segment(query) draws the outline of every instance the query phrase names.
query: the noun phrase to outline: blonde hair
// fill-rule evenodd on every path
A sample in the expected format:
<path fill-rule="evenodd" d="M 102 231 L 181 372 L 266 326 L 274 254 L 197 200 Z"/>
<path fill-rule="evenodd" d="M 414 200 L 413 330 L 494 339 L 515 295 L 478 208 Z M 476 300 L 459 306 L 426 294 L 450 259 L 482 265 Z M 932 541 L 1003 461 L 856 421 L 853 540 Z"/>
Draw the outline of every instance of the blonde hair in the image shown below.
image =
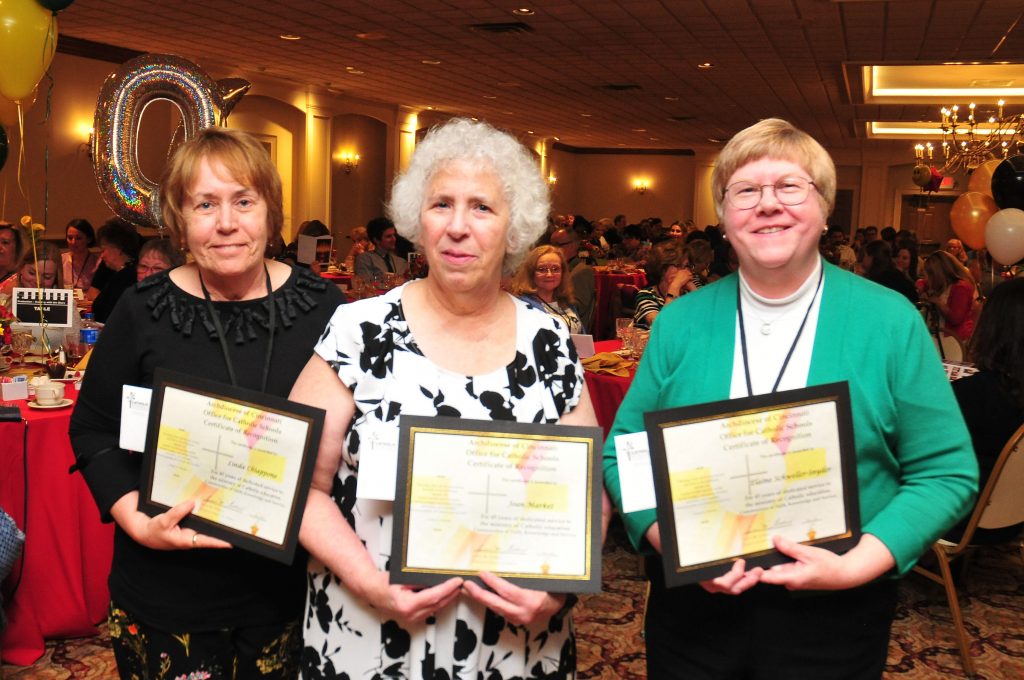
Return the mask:
<path fill-rule="evenodd" d="M 814 138 L 782 119 L 769 117 L 739 132 L 726 144 L 716 162 L 712 177 L 712 189 L 716 212 L 719 219 L 723 218 L 726 184 L 736 170 L 752 162 L 767 158 L 790 161 L 802 167 L 810 176 L 819 197 L 824 217 L 831 213 L 834 206 L 836 187 L 836 172 L 834 163 L 828 153 Z"/>
<path fill-rule="evenodd" d="M 525 259 L 514 275 L 511 286 L 513 294 L 518 296 L 525 295 L 536 295 L 537 291 L 535 276 L 539 260 L 545 255 L 553 254 L 558 256 L 562 272 L 560 282 L 553 292 L 554 299 L 564 306 L 576 305 L 576 301 L 572 281 L 571 273 L 561 248 L 550 245 L 542 245 L 535 248 L 527 254 Z"/>
<path fill-rule="evenodd" d="M 182 208 L 197 179 L 202 159 L 218 160 L 234 181 L 254 189 L 267 206 L 267 237 L 269 243 L 280 235 L 284 225 L 282 187 L 280 177 L 265 148 L 256 138 L 242 131 L 218 127 L 210 127 L 201 130 L 178 148 L 164 174 L 159 191 L 159 205 L 163 223 L 180 246 L 185 246 L 187 221 Z"/>
<path fill-rule="evenodd" d="M 974 286 L 975 282 L 968 269 L 959 262 L 956 257 L 944 250 L 937 250 L 927 257 L 924 264 L 924 270 L 927 278 L 927 282 L 933 293 L 940 293 L 958 280 L 964 280 Z M 936 283 L 941 284 L 935 287 Z"/>

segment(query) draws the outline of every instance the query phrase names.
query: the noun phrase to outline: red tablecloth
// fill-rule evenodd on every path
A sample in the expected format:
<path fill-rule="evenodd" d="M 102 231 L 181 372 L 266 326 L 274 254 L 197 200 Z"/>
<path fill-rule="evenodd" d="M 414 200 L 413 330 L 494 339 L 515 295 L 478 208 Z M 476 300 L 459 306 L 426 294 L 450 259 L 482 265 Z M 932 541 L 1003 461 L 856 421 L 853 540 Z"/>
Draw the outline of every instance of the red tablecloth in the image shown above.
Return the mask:
<path fill-rule="evenodd" d="M 584 375 L 597 420 L 607 437 L 618 409 L 633 379 L 634 371 L 627 377 L 622 377 L 606 374 L 594 373 L 590 371 L 584 371 Z M 597 353 L 614 351 L 622 348 L 622 342 L 618 340 L 595 341 L 595 349 Z"/>
<path fill-rule="evenodd" d="M 27 533 L 23 562 L 19 561 L 5 585 L 5 598 L 22 570 L 20 585 L 12 598 L 4 602 L 9 625 L 0 636 L 0 651 L 4 662 L 21 665 L 30 665 L 44 653 L 44 638 L 73 637 L 96 634 L 95 624 L 105 618 L 109 602 L 107 582 L 113 549 L 113 524 L 101 524 L 97 508 L 81 476 L 67 473 L 74 460 L 67 433 L 72 407 L 55 410 L 29 409 L 24 401 L 19 404 L 28 429 L 27 485 L 25 476 L 24 423 L 0 423 L 0 504 Z M 69 384 L 67 397 L 74 399 L 78 394 Z M 24 506 L 26 490 L 28 494 L 27 527 Z"/>
<path fill-rule="evenodd" d="M 595 271 L 595 307 L 591 331 L 596 340 L 603 340 L 615 337 L 614 321 L 611 317 L 613 296 L 618 294 L 617 284 L 621 283 L 635 285 L 638 289 L 646 286 L 646 275 L 642 272 L 637 272 L 626 274 L 603 271 Z"/>
<path fill-rule="evenodd" d="M 320 276 L 337 284 L 340 284 L 348 288 L 351 287 L 353 275 L 351 274 L 334 274 L 323 272 L 321 272 Z"/>

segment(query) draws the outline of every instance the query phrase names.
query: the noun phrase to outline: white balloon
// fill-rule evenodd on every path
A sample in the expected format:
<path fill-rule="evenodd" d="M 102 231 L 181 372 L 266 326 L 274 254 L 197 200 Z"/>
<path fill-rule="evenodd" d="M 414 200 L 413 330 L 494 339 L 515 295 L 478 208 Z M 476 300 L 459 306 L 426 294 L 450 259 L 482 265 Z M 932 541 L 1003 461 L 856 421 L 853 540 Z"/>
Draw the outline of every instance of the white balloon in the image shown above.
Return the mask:
<path fill-rule="evenodd" d="M 994 260 L 1003 265 L 1012 265 L 1024 258 L 1024 210 L 1013 208 L 1006 208 L 995 213 L 986 224 L 985 233 L 986 247 Z"/>

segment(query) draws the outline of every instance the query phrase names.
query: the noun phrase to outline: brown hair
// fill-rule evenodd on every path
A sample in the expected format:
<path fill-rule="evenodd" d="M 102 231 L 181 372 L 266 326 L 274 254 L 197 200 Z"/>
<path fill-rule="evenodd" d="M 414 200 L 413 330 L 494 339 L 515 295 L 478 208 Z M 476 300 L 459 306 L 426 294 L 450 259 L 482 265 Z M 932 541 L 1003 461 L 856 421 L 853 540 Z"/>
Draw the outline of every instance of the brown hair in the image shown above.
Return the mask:
<path fill-rule="evenodd" d="M 282 189 L 280 177 L 266 150 L 257 139 L 245 132 L 219 127 L 210 127 L 201 130 L 178 149 L 165 171 L 159 190 L 160 208 L 163 222 L 179 245 L 185 245 L 187 221 L 182 208 L 197 179 L 201 161 L 206 158 L 217 160 L 234 180 L 255 190 L 267 206 L 267 220 L 268 242 L 280 235 L 284 225 Z"/>
<path fill-rule="evenodd" d="M 650 285 L 656 285 L 660 283 L 666 269 L 670 266 L 674 265 L 678 267 L 682 266 L 686 254 L 684 244 L 680 243 L 678 239 L 670 239 L 656 244 L 648 254 L 645 267 L 647 279 Z"/>
<path fill-rule="evenodd" d="M 516 295 L 536 295 L 535 275 L 539 260 L 544 255 L 553 254 L 558 256 L 562 272 L 560 283 L 553 292 L 554 299 L 562 305 L 567 306 L 576 304 L 571 273 L 561 248 L 550 245 L 541 245 L 529 252 L 522 264 L 516 272 L 512 281 L 512 292 Z"/>
<path fill-rule="evenodd" d="M 973 286 L 975 282 L 969 271 L 951 254 L 943 250 L 937 250 L 927 257 L 924 264 L 924 269 L 927 279 L 927 283 L 934 293 L 940 293 L 958 280 L 965 280 Z"/>

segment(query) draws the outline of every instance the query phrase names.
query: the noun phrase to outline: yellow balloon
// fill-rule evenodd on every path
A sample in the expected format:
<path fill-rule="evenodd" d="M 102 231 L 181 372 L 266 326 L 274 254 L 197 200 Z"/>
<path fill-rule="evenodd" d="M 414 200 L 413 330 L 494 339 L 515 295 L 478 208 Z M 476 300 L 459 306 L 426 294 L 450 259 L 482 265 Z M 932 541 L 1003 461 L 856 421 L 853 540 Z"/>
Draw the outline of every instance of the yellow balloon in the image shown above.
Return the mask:
<path fill-rule="evenodd" d="M 991 197 L 993 195 L 992 190 L 992 176 L 997 166 L 1001 163 L 1003 159 L 993 159 L 982 164 L 973 171 L 970 177 L 968 185 L 968 191 L 982 193 Z"/>
<path fill-rule="evenodd" d="M 9 132 L 13 130 L 18 130 L 18 104 L 0 96 L 0 122 Z M 22 112 L 24 116 L 31 109 L 37 98 L 38 88 L 35 88 L 30 95 L 21 101 Z"/>
<path fill-rule="evenodd" d="M 15 102 L 27 99 L 32 93 L 40 79 L 49 67 L 55 53 L 57 37 L 57 18 L 35 0 L 0 0 L 0 80 L 0 95 Z"/>

